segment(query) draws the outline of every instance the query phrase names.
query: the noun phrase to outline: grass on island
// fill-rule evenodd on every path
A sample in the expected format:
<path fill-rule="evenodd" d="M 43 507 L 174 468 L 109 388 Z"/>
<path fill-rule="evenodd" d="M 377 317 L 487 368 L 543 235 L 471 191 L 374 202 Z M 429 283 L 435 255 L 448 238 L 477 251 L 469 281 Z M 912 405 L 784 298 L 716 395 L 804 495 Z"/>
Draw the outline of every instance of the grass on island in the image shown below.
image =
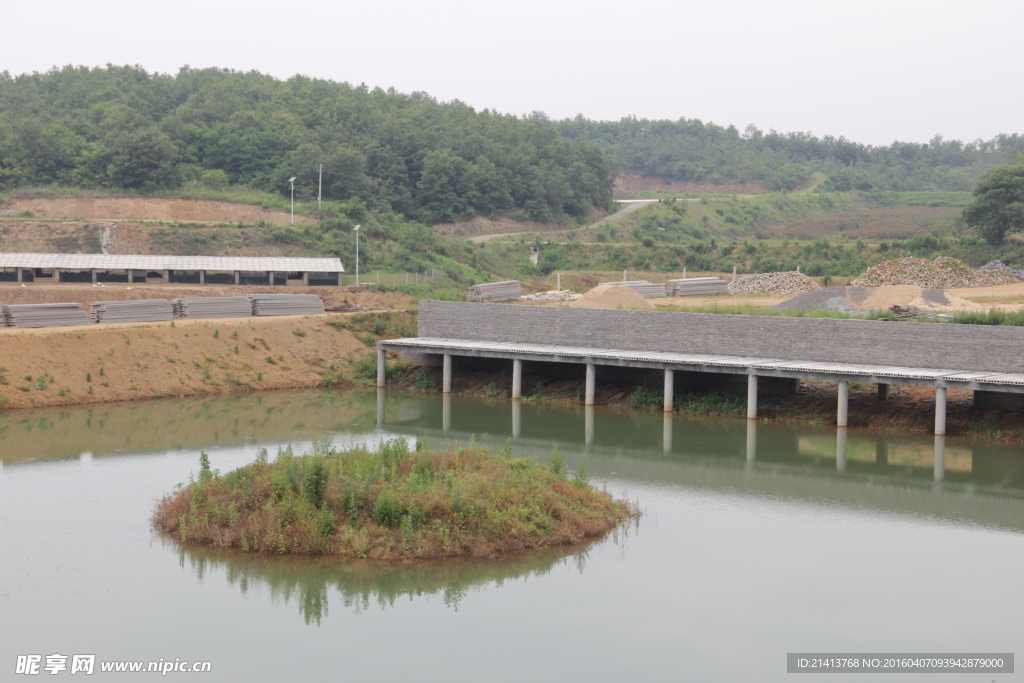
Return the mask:
<path fill-rule="evenodd" d="M 255 462 L 222 476 L 211 468 L 205 452 L 201 456 L 199 476 L 161 499 L 152 518 L 155 526 L 187 542 L 274 554 L 299 553 L 387 559 L 483 556 L 567 544 L 602 535 L 638 513 L 636 508 L 592 487 L 582 466 L 570 480 L 562 458 L 556 451 L 549 464 L 511 457 L 511 444 L 497 452 L 472 445 L 447 451 L 410 450 L 405 438 L 385 442 L 372 451 L 362 446 L 335 452 L 326 438 L 315 440 L 309 454 L 295 457 L 288 446 L 270 463 L 264 448 Z"/>

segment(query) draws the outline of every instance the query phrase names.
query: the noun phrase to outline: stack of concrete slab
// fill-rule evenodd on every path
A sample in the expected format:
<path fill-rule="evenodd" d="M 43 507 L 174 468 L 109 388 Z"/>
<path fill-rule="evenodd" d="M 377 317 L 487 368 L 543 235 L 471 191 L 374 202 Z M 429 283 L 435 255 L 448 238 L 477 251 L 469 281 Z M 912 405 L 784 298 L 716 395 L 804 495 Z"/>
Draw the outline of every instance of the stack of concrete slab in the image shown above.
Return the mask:
<path fill-rule="evenodd" d="M 247 296 L 252 304 L 252 315 L 259 316 L 319 314 L 324 312 L 322 299 L 315 295 L 309 294 L 251 294 Z"/>
<path fill-rule="evenodd" d="M 700 277 L 698 278 L 674 279 L 668 281 L 666 287 L 667 295 L 672 297 L 695 296 L 702 296 L 728 293 L 728 282 L 718 277 Z"/>
<path fill-rule="evenodd" d="M 245 296 L 235 296 L 233 297 L 211 297 L 177 298 L 171 300 L 174 318 L 191 319 L 248 317 L 253 314 L 251 301 Z"/>
<path fill-rule="evenodd" d="M 51 304 L 37 304 L 5 305 L 0 308 L 0 326 L 26 328 L 57 326 L 88 325 L 90 321 L 88 314 L 82 310 L 79 303 L 55 303 Z"/>
<path fill-rule="evenodd" d="M 521 297 L 521 285 L 519 281 L 513 280 L 474 285 L 469 288 L 468 301 L 483 302 L 491 302 L 518 299 Z"/>
<path fill-rule="evenodd" d="M 173 309 L 170 301 L 163 299 L 147 300 L 101 301 L 91 303 L 89 315 L 93 323 L 115 323 L 138 322 L 168 321 L 173 318 Z"/>
<path fill-rule="evenodd" d="M 644 280 L 628 281 L 599 283 L 602 285 L 611 285 L 627 287 L 636 291 L 645 298 L 666 297 L 666 286 L 663 284 L 657 284 Z"/>

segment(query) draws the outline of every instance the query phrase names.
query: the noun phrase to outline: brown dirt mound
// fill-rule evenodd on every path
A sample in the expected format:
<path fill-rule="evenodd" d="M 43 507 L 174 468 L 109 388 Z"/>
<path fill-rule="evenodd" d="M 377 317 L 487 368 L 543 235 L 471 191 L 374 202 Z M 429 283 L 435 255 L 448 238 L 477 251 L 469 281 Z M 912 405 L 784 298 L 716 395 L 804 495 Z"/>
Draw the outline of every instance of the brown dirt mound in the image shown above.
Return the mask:
<path fill-rule="evenodd" d="M 948 257 L 940 257 L 932 261 L 922 258 L 907 257 L 879 263 L 849 284 L 853 286 L 876 287 L 891 285 L 915 285 L 920 287 L 941 289 L 998 285 L 1020 282 L 1013 274 L 997 270 L 975 271 L 960 260 Z"/>
<path fill-rule="evenodd" d="M 586 293 L 578 300 L 570 303 L 569 306 L 574 307 L 609 309 L 635 309 L 654 310 L 654 305 L 634 290 L 627 287 L 616 285 L 599 285 Z"/>
<path fill-rule="evenodd" d="M 221 201 L 168 198 L 100 197 L 77 197 L 41 198 L 21 195 L 9 199 L 4 207 L 19 211 L 31 211 L 39 217 L 96 220 L 132 220 L 157 221 L 254 223 L 260 221 L 276 224 L 287 224 L 291 221 L 288 213 L 265 210 L 255 205 Z M 296 215 L 295 224 L 314 224 L 313 219 Z"/>

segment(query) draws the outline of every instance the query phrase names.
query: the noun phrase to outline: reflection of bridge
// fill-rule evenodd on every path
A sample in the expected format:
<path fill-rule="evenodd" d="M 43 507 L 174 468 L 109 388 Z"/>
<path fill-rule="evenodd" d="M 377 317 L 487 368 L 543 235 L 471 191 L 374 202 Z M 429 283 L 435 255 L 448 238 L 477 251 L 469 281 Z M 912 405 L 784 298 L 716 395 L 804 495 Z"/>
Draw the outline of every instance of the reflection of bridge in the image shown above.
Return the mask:
<path fill-rule="evenodd" d="M 947 387 L 991 393 L 1024 393 L 1024 368 L 1017 350 L 1024 344 L 1024 329 L 1008 327 L 728 315 L 520 306 L 421 301 L 419 320 L 421 337 L 378 342 L 378 387 L 384 387 L 386 350 L 440 357 L 443 365 L 442 393 L 450 393 L 453 356 L 511 360 L 513 400 L 520 397 L 524 362 L 559 363 L 585 367 L 585 405 L 593 405 L 598 365 L 663 371 L 664 377 L 664 410 L 673 410 L 675 371 L 747 376 L 749 420 L 757 417 L 758 377 L 838 381 L 837 427 L 847 427 L 849 381 L 875 383 L 883 401 L 890 383 L 935 387 L 935 435 L 945 435 Z"/>
<path fill-rule="evenodd" d="M 1012 471 L 992 472 L 992 462 L 1017 461 L 1007 449 L 975 448 L 973 467 L 979 472 L 945 471 L 946 437 L 933 437 L 934 460 L 925 477 L 923 468 L 886 464 L 884 455 L 871 464 L 847 459 L 850 445 L 864 441 L 882 445 L 881 454 L 893 451 L 892 445 L 876 435 L 849 434 L 846 428 L 835 429 L 835 458 L 825 463 L 820 455 L 799 455 L 800 433 L 767 425 L 681 420 L 666 415 L 662 417 L 660 434 L 642 424 L 626 431 L 617 423 L 601 430 L 595 417 L 603 411 L 590 406 L 583 408 L 582 425 L 569 414 L 559 415 L 552 425 L 537 425 L 545 416 L 527 415 L 528 430 L 540 435 L 523 436 L 523 406 L 514 400 L 505 420 L 493 419 L 494 410 L 479 411 L 474 403 L 455 401 L 445 395 L 437 416 L 434 402 L 388 401 L 383 390 L 378 391 L 377 426 L 388 432 L 429 438 L 435 446 L 449 441 L 466 443 L 474 438 L 482 445 L 497 449 L 511 436 L 515 456 L 546 460 L 557 447 L 572 466 L 585 462 L 591 472 L 605 479 L 624 478 L 746 494 L 849 505 L 904 514 L 922 514 L 943 519 L 984 524 L 1024 532 L 1024 490 L 1004 487 Z M 601 414 L 602 422 L 626 419 L 619 416 Z M 603 435 L 614 430 L 620 438 L 611 442 Z"/>

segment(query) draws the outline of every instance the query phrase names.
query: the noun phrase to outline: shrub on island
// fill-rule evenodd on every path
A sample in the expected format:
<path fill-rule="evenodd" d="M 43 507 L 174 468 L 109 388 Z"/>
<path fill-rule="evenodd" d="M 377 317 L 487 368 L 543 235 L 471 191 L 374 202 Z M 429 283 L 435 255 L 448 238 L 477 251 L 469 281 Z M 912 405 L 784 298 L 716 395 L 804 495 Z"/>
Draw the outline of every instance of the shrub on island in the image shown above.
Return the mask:
<path fill-rule="evenodd" d="M 420 448 L 410 452 L 407 440 L 394 438 L 371 451 L 362 446 L 334 452 L 328 440 L 316 440 L 310 453 L 294 457 L 289 446 L 271 463 L 263 449 L 255 462 L 222 476 L 210 468 L 208 456 L 202 453 L 200 475 L 160 500 L 153 516 L 154 526 L 179 537 L 184 542 L 274 554 L 299 553 L 387 559 L 480 556 L 574 543 L 602 535 L 638 513 L 635 507 L 591 486 L 583 467 L 569 480 L 557 452 L 548 467 L 534 460 L 511 457 L 511 442 L 499 452 L 475 446 L 440 452 Z"/>

